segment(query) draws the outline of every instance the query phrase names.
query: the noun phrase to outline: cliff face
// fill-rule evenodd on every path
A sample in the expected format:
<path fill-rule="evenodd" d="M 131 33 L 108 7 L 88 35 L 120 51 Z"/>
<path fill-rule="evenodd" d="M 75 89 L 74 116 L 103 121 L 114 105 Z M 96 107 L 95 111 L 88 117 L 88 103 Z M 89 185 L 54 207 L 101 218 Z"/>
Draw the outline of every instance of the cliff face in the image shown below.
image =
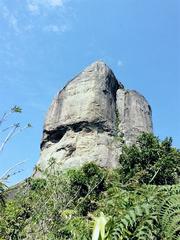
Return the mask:
<path fill-rule="evenodd" d="M 144 97 L 135 91 L 127 91 L 122 84 L 118 82 L 111 69 L 103 62 L 95 62 L 68 83 L 58 94 L 52 102 L 45 121 L 41 146 L 41 155 L 38 163 L 39 167 L 43 170 L 47 168 L 49 163 L 49 159 L 54 158 L 58 168 L 67 168 L 79 166 L 86 162 L 94 161 L 101 166 L 108 167 L 116 167 L 118 164 L 118 160 L 121 149 L 121 141 L 117 141 L 117 138 L 121 138 L 128 144 L 133 143 L 141 132 L 152 132 L 152 128 L 151 109 Z"/>

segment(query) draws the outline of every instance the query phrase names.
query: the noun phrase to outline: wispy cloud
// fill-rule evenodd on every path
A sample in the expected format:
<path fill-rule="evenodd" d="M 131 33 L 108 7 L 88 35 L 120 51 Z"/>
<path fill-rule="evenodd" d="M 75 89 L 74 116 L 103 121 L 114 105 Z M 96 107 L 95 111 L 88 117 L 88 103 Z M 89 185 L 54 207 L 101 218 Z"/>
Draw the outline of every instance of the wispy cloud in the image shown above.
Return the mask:
<path fill-rule="evenodd" d="M 63 6 L 64 2 L 64 0 L 47 0 L 47 4 L 48 2 L 51 6 L 58 7 Z"/>
<path fill-rule="evenodd" d="M 0 14 L 3 18 L 7 18 L 9 16 L 9 12 L 8 8 L 4 5 L 1 6 Z"/>
<path fill-rule="evenodd" d="M 29 11 L 33 14 L 38 14 L 42 8 L 50 8 L 48 7 L 55 8 L 59 8 L 64 6 L 65 1 L 63 0 L 28 0 L 27 3 L 27 7 Z"/>
<path fill-rule="evenodd" d="M 118 60 L 117 62 L 117 66 L 121 68 L 125 67 L 124 66 L 124 64 L 122 60 Z"/>
<path fill-rule="evenodd" d="M 18 33 L 19 32 L 18 21 L 17 17 L 15 17 L 12 13 L 9 17 L 9 23 L 12 28 Z"/>
<path fill-rule="evenodd" d="M 10 11 L 6 5 L 1 5 L 3 6 L 0 6 L 1 8 L 0 15 L 8 24 L 15 32 L 19 32 L 18 21 L 18 20 L 15 14 Z"/>
<path fill-rule="evenodd" d="M 30 12 L 34 14 L 39 13 L 39 6 L 36 4 L 32 2 L 33 3 L 29 2 L 31 3 L 27 3 L 27 7 Z"/>
<path fill-rule="evenodd" d="M 46 32 L 61 33 L 68 31 L 70 29 L 69 24 L 70 19 L 69 18 L 69 9 L 66 4 L 71 0 L 26 0 L 20 5 L 14 5 L 14 8 L 10 5 L 4 0 L 0 3 L 0 18 L 8 24 L 9 30 L 13 30 L 17 34 L 25 32 L 29 32 L 35 30 Z M 68 13 L 68 18 L 67 16 Z"/>
<path fill-rule="evenodd" d="M 57 32 L 55 33 L 61 32 L 61 33 L 65 32 L 69 29 L 68 25 L 64 25 L 66 24 L 60 26 L 56 25 L 49 25 L 45 26 L 43 30 L 46 32 Z"/>

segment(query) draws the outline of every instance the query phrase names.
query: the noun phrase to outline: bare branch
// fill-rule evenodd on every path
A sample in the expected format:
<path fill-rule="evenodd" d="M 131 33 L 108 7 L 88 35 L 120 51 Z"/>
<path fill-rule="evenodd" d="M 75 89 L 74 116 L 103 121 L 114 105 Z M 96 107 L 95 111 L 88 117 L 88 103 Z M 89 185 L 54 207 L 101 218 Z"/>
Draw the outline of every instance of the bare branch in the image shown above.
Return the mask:
<path fill-rule="evenodd" d="M 4 141 L 1 145 L 0 148 L 0 152 L 2 152 L 5 146 L 10 139 L 15 133 L 17 129 L 17 127 L 18 129 L 20 125 L 18 124 L 14 124 L 14 126 L 8 134 Z"/>
<path fill-rule="evenodd" d="M 0 182 L 3 182 L 5 179 L 6 181 L 9 176 L 9 173 L 18 166 L 23 164 L 27 161 L 22 161 L 16 164 L 12 167 L 7 170 L 0 178 Z M 14 174 L 15 173 L 11 174 L 14 175 Z"/>
<path fill-rule="evenodd" d="M 10 139 L 18 134 L 27 128 L 28 128 L 32 127 L 30 123 L 29 123 L 24 127 L 21 128 L 19 123 L 15 123 L 17 124 L 14 124 L 10 126 L 3 130 L 4 131 L 9 130 L 7 129 L 11 129 L 11 131 L 9 131 L 9 132 L 3 143 L 1 144 L 0 148 L 0 152 L 2 152 L 5 146 Z"/>
<path fill-rule="evenodd" d="M 10 114 L 11 115 L 13 113 L 21 113 L 22 111 L 22 109 L 18 106 L 15 105 L 15 106 L 10 109 L 10 111 L 4 113 L 0 120 L 0 127 L 4 121 L 6 121 Z"/>
<path fill-rule="evenodd" d="M 6 122 L 7 117 L 13 112 L 10 111 L 8 112 L 3 114 L 3 115 L 0 120 L 0 126 L 5 120 Z"/>

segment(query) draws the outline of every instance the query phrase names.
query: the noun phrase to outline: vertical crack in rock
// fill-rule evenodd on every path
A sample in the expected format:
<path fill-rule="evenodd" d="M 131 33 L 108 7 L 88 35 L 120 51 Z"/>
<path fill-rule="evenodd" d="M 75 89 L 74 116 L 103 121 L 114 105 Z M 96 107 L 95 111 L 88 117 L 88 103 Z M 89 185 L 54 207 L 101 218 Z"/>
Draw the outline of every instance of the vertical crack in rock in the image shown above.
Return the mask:
<path fill-rule="evenodd" d="M 38 164 L 42 170 L 47 169 L 49 159 L 54 158 L 58 167 L 64 169 L 74 167 L 78 167 L 87 162 L 94 161 L 101 166 L 114 168 L 118 166 L 118 160 L 121 149 L 121 145 L 114 140 L 115 136 L 123 134 L 126 143 L 133 143 L 141 132 L 152 132 L 151 108 L 144 97 L 135 91 L 127 91 L 122 84 L 118 82 L 111 69 L 104 62 L 98 61 L 89 66 L 83 71 L 69 82 L 57 95 L 54 99 L 50 107 L 46 117 L 41 145 L 41 155 Z M 39 176 L 40 172 L 35 174 Z"/>

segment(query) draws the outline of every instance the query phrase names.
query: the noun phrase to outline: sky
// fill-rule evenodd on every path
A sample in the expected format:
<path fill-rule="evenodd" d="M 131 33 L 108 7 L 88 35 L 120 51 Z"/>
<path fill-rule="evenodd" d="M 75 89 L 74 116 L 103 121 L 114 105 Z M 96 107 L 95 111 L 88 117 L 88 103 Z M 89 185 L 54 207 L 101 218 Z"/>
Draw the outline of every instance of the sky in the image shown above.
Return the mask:
<path fill-rule="evenodd" d="M 0 116 L 16 104 L 24 110 L 21 114 L 11 114 L 0 130 L 16 122 L 21 122 L 22 129 L 29 121 L 33 127 L 22 131 L 9 141 L 0 156 L 0 177 L 10 168 L 21 162 L 13 171 L 21 171 L 9 178 L 7 184 L 11 185 L 31 175 L 34 167 L 39 157 L 44 118 L 50 104 L 54 96 L 66 83 L 91 63 L 97 60 L 103 60 L 114 72 L 118 80 L 122 82 L 127 89 L 134 89 L 143 94 L 151 105 L 153 114 L 154 133 L 162 139 L 168 136 L 173 136 L 173 146 L 180 148 L 180 32 L 180 0 L 175 0 L 45 0 L 0 0 Z M 1 133 L 0 140 L 4 141 L 5 133 Z"/>

